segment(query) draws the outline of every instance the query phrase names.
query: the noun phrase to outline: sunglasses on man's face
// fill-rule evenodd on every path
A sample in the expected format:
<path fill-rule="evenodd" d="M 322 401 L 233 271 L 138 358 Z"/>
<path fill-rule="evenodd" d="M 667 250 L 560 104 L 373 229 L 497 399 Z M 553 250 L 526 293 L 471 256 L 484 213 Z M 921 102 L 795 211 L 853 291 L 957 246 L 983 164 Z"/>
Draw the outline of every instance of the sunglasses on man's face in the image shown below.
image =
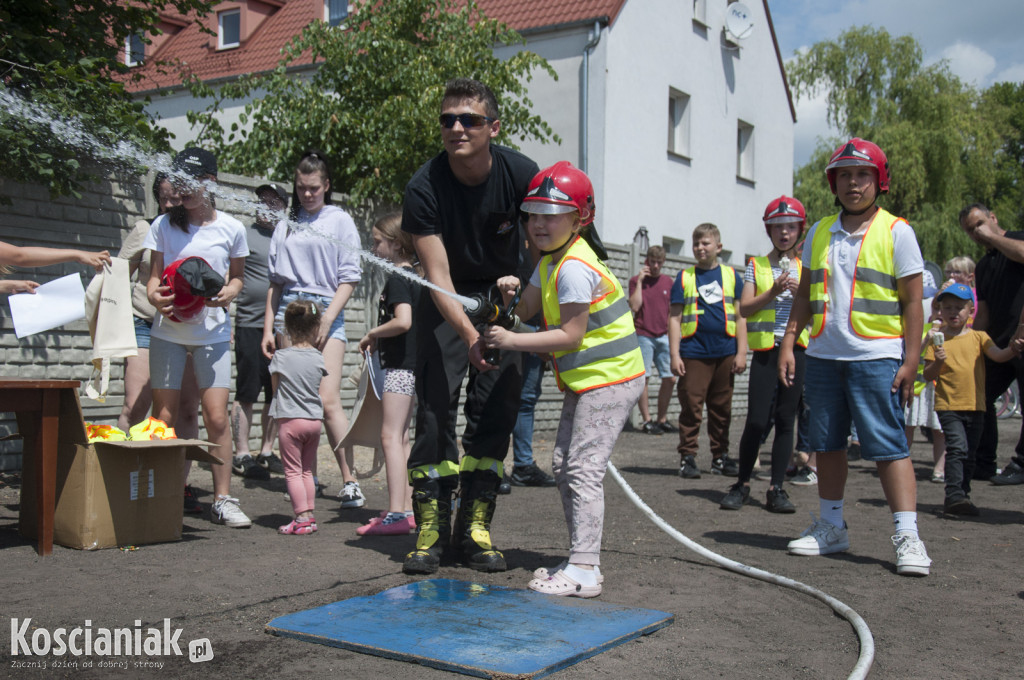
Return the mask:
<path fill-rule="evenodd" d="M 453 128 L 457 120 L 463 128 L 473 128 L 482 126 L 488 123 L 494 122 L 495 119 L 479 114 L 469 113 L 456 114 L 447 113 L 439 115 L 439 119 L 441 126 L 447 129 Z"/>

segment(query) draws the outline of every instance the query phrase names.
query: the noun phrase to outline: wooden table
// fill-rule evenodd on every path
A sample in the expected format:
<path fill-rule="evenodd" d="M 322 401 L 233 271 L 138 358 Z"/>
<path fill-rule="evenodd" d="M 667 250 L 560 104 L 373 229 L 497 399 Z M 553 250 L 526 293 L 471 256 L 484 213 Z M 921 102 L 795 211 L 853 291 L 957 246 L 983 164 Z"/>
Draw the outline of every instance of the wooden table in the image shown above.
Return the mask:
<path fill-rule="evenodd" d="M 19 430 L 26 444 L 23 454 L 23 466 L 27 466 L 29 460 L 33 460 L 36 489 L 36 511 L 38 520 L 37 551 L 40 556 L 52 554 L 56 486 L 57 460 L 61 395 L 68 390 L 73 398 L 81 382 L 74 380 L 31 380 L 12 377 L 0 377 L 0 412 L 13 412 L 19 415 Z"/>

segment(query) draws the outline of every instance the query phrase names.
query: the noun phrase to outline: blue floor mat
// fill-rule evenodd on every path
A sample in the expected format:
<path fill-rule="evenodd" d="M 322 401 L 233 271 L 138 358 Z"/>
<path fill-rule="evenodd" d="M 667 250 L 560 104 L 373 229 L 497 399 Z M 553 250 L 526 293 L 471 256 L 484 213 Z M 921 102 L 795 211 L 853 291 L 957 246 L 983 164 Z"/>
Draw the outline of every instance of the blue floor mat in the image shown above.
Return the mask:
<path fill-rule="evenodd" d="M 366 597 L 359 597 L 276 618 L 266 628 L 274 634 L 481 677 L 502 674 L 531 678 L 542 677 L 630 640 L 669 625 L 675 617 L 663 611 L 633 608 L 594 600 L 547 596 L 528 590 L 445 579 L 418 581 Z"/>

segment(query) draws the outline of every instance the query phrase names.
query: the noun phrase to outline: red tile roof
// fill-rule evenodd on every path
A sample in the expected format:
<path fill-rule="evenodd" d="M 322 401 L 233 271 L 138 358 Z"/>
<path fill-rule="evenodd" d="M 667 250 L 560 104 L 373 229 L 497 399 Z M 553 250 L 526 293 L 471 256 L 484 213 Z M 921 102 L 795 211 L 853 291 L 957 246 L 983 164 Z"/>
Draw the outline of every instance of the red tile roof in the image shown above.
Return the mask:
<path fill-rule="evenodd" d="M 207 81 L 272 70 L 280 62 L 282 48 L 307 25 L 315 19 L 323 19 L 323 0 L 288 0 L 265 3 L 272 6 L 283 5 L 266 18 L 256 31 L 237 48 L 217 51 L 217 36 L 204 33 L 192 23 L 167 39 L 155 53 L 147 56 L 150 62 L 157 60 L 181 63 L 184 69 Z M 610 22 L 614 21 L 626 0 L 478 0 L 479 6 L 486 16 L 503 22 L 519 31 L 542 27 L 589 21 L 607 17 Z M 128 84 L 128 89 L 135 92 L 145 92 L 180 85 L 182 79 L 176 67 L 160 69 L 149 63 L 132 71 L 143 75 L 142 81 Z M 206 20 L 206 26 L 216 30 L 216 14 L 211 14 Z M 298 65 L 311 63 L 311 57 L 307 54 L 292 63 Z"/>
<path fill-rule="evenodd" d="M 541 27 L 589 21 L 607 17 L 612 24 L 627 0 L 478 0 L 479 7 L 487 17 L 501 21 L 519 31 Z"/>
<path fill-rule="evenodd" d="M 144 76 L 142 81 L 127 85 L 131 91 L 140 92 L 180 85 L 182 79 L 176 68 L 158 69 L 151 64 L 153 60 L 180 62 L 182 68 L 196 75 L 205 81 L 271 70 L 280 62 L 282 48 L 306 26 L 316 19 L 323 19 L 323 0 L 289 0 L 283 3 L 264 3 L 273 8 L 278 4 L 284 4 L 267 17 L 240 47 L 217 51 L 217 37 L 203 32 L 193 22 L 169 39 L 152 55 L 146 55 L 151 61 L 137 70 Z M 216 31 L 216 14 L 212 13 L 205 20 L 206 25 Z M 309 64 L 312 58 L 307 54 L 296 60 L 295 64 Z"/>

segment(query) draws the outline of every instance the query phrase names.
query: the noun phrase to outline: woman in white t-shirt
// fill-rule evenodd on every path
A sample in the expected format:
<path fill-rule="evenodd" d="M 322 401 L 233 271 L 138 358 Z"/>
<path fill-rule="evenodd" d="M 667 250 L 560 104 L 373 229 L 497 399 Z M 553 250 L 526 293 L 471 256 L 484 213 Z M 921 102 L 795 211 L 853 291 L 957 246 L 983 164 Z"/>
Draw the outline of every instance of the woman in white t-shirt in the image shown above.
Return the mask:
<path fill-rule="evenodd" d="M 200 393 L 203 417 L 208 439 L 219 446 L 211 451 L 224 464 L 212 466 L 215 501 L 212 507 L 212 521 L 232 527 L 249 527 L 252 521 L 240 510 L 238 499 L 230 496 L 232 444 L 228 415 L 231 363 L 229 348 L 231 331 L 227 308 L 242 288 L 244 264 L 248 251 L 244 226 L 237 220 L 217 210 L 205 184 L 216 180 L 216 158 L 208 151 L 192 147 L 180 152 L 173 161 L 173 180 L 178 186 L 182 202 L 154 221 L 142 247 L 151 250 L 150 276 L 147 286 L 148 299 L 161 315 L 155 317 L 151 331 L 150 360 L 154 416 L 168 423 L 175 423 L 179 409 L 181 382 L 187 356 L 191 355 Z M 165 266 L 192 256 L 203 258 L 227 282 L 220 292 L 208 299 L 201 313 L 188 321 L 175 321 L 174 293 L 161 281 Z"/>

